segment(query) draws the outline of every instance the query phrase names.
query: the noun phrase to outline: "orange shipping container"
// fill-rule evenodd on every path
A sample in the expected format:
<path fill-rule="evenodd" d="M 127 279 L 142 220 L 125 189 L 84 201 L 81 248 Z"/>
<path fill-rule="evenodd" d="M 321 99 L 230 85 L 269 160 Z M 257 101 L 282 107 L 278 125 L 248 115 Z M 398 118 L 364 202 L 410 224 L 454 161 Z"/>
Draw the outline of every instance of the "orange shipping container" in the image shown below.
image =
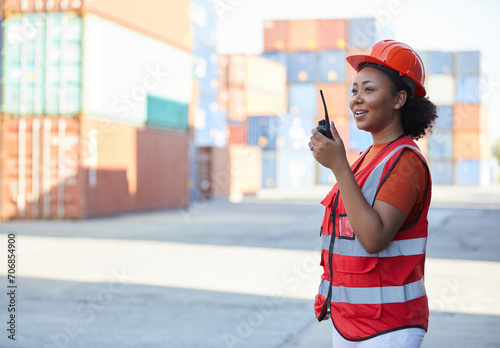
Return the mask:
<path fill-rule="evenodd" d="M 289 21 L 265 21 L 264 26 L 264 52 L 277 51 L 283 51 L 287 50 L 288 37 L 289 25 Z"/>
<path fill-rule="evenodd" d="M 488 116 L 485 108 L 478 104 L 455 104 L 453 107 L 453 130 L 473 130 L 481 132 L 487 131 L 488 127 Z"/>
<path fill-rule="evenodd" d="M 19 218 L 81 218 L 152 209 L 187 207 L 188 203 L 188 134 L 171 131 L 148 129 L 101 120 L 88 119 L 81 121 L 76 118 L 8 118 L 2 122 L 0 130 L 1 148 L 1 215 L 2 219 Z"/>
<path fill-rule="evenodd" d="M 335 117 L 349 117 L 350 113 L 348 104 L 349 100 L 348 85 L 344 83 L 340 84 L 318 84 L 318 90 L 322 90 L 328 110 L 329 115 L 335 122 Z M 318 110 L 320 110 L 319 115 L 323 115 L 324 111 L 323 104 L 320 93 L 318 93 Z"/>
<path fill-rule="evenodd" d="M 228 126 L 229 131 L 228 142 L 229 145 L 240 144 L 247 144 L 247 133 L 248 131 L 247 122 L 238 122 L 236 123 L 229 123 Z"/>
<path fill-rule="evenodd" d="M 284 114 L 286 111 L 287 100 L 286 95 L 276 95 L 252 89 L 246 89 L 238 87 L 230 87 L 228 91 L 228 120 L 233 121 L 245 121 L 250 116 L 278 116 Z"/>
<path fill-rule="evenodd" d="M 286 95 L 287 76 L 286 67 L 282 64 L 260 56 L 246 55 L 230 55 L 228 66 L 228 85 L 233 86 L 255 89 L 273 94 Z"/>
<path fill-rule="evenodd" d="M 255 194 L 261 189 L 262 181 L 262 152 L 260 148 L 254 146 L 244 145 L 233 145 L 229 147 L 230 152 L 231 170 L 230 195 L 231 200 L 240 200 L 244 194 Z"/>
<path fill-rule="evenodd" d="M 206 147 L 201 147 L 197 149 L 198 173 L 197 173 L 200 198 L 205 199 L 209 199 L 229 196 L 229 192 L 231 177 L 231 172 L 229 150 L 228 148 Z"/>
<path fill-rule="evenodd" d="M 453 156 L 455 160 L 468 159 L 490 159 L 492 151 L 486 134 L 473 130 L 457 130 L 453 132 Z"/>
<path fill-rule="evenodd" d="M 184 50 L 190 52 L 191 42 L 191 23 L 189 18 L 190 0 L 165 1 L 161 0 L 121 0 L 118 6 L 116 0 L 84 0 L 80 1 L 48 0 L 3 0 L 3 18 L 15 13 L 80 11 L 82 13 L 92 13 L 115 22 Z"/>
<path fill-rule="evenodd" d="M 62 218 L 69 219 L 82 217 L 83 202 L 81 188 L 82 177 L 79 169 L 80 157 L 80 129 L 78 120 L 73 118 L 8 118 L 2 122 L 0 129 L 1 155 L 1 195 L 0 206 L 2 219 L 19 218 Z"/>
<path fill-rule="evenodd" d="M 292 20 L 289 25 L 288 46 L 288 51 L 316 51 L 318 47 L 318 27 L 317 20 Z"/>
<path fill-rule="evenodd" d="M 343 19 L 325 19 L 321 20 L 318 20 L 318 50 L 339 49 L 346 49 L 347 33 L 347 20 Z"/>

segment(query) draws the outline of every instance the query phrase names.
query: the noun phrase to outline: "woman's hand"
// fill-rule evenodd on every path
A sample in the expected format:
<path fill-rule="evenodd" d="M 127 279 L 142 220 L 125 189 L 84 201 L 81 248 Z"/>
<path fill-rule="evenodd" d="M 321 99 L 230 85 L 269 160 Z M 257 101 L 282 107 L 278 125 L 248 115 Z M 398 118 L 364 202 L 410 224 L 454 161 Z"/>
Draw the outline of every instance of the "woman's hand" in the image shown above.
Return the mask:
<path fill-rule="evenodd" d="M 333 138 L 334 139 L 329 139 L 315 129 L 312 130 L 312 135 L 310 139 L 309 147 L 312 148 L 313 154 L 317 161 L 324 166 L 332 170 L 335 175 L 346 169 L 350 171 L 350 167 L 347 158 L 343 142 L 336 129 L 333 122 L 330 122 L 330 128 Z"/>

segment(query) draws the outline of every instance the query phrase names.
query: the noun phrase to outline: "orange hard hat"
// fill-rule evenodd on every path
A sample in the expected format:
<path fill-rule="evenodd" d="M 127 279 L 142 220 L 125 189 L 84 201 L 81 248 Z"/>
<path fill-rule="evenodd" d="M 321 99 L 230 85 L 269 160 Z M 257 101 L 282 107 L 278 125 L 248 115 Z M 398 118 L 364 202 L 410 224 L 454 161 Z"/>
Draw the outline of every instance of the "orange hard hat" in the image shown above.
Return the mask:
<path fill-rule="evenodd" d="M 425 72 L 422 60 L 416 52 L 409 46 L 403 43 L 392 40 L 384 40 L 374 44 L 364 55 L 351 55 L 346 58 L 349 64 L 357 71 L 361 70 L 364 63 L 373 63 L 369 65 L 379 64 L 398 72 L 401 77 L 407 76 L 417 85 L 412 89 L 414 93 L 413 96 L 426 96 L 426 91 L 424 86 L 425 76 Z M 408 81 L 410 85 L 414 83 Z"/>

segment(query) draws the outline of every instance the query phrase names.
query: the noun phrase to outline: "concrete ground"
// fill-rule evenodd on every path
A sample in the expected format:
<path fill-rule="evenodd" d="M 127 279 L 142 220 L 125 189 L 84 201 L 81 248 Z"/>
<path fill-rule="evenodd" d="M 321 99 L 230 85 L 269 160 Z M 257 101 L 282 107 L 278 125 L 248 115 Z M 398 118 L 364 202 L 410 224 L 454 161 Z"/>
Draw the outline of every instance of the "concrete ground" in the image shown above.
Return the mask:
<path fill-rule="evenodd" d="M 267 190 L 236 203 L 220 200 L 197 202 L 187 210 L 149 212 L 83 221 L 13 221 L 0 224 L 0 268 L 0 320 L 5 328 L 0 331 L 0 347 L 270 347 L 331 347 L 331 322 L 318 323 L 314 317 L 312 303 L 319 281 L 319 225 L 324 211 L 318 201 L 329 191 L 324 186 L 305 190 Z M 435 187 L 433 204 L 429 214 L 430 232 L 427 251 L 426 284 L 431 310 L 430 326 L 422 347 L 500 347 L 500 192 L 497 188 L 484 189 Z M 16 235 L 16 270 L 14 303 L 8 293 L 7 262 L 9 232 Z M 15 341 L 8 338 L 10 315 L 15 313 Z M 13 303 L 16 312 L 8 312 Z"/>

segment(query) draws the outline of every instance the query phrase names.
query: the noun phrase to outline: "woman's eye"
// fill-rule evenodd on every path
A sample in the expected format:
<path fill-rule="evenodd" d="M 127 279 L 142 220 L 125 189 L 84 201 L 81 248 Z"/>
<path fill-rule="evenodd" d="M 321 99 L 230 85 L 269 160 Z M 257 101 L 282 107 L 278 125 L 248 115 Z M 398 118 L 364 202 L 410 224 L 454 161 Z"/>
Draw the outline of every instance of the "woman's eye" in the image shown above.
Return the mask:
<path fill-rule="evenodd" d="M 367 87 L 366 86 L 365 91 L 373 91 L 373 89 L 369 87 Z"/>
<path fill-rule="evenodd" d="M 351 92 L 353 94 L 357 93 L 357 90 L 356 89 L 352 89 Z"/>

